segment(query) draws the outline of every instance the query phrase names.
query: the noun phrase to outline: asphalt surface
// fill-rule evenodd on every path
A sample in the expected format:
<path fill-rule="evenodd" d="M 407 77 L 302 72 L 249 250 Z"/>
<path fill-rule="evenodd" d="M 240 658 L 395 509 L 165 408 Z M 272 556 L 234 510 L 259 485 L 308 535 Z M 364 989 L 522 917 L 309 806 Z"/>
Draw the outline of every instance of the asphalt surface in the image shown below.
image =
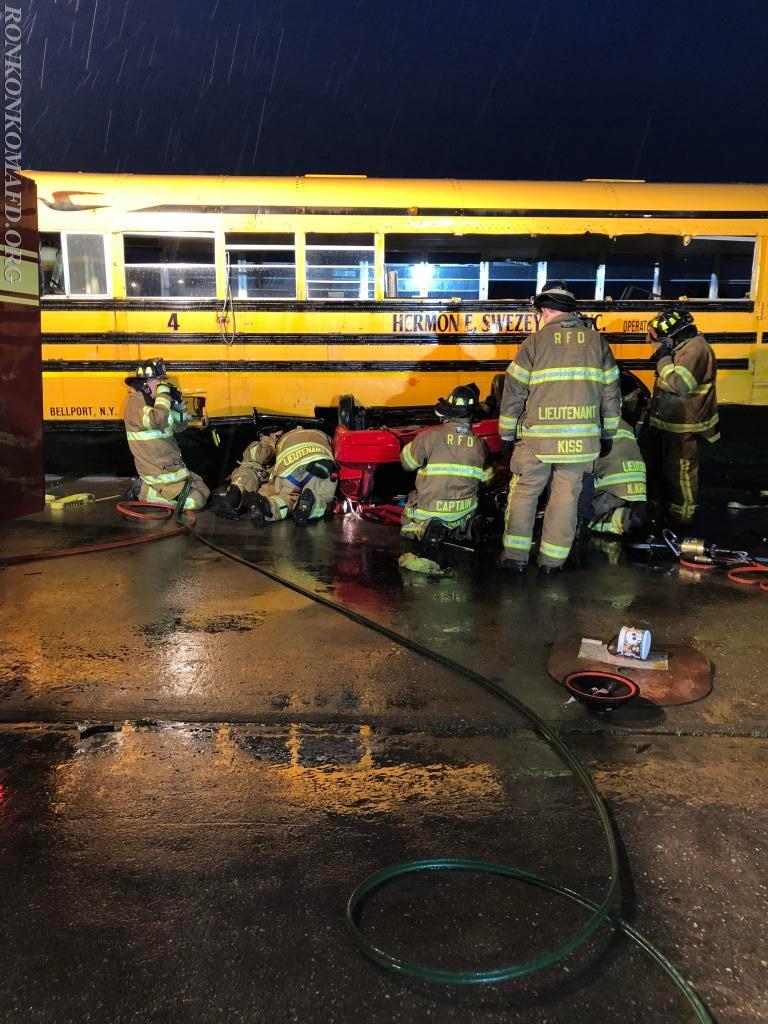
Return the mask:
<path fill-rule="evenodd" d="M 435 988 L 388 975 L 359 957 L 344 930 L 344 905 L 353 888 L 371 872 L 400 859 L 469 855 L 516 864 L 598 899 L 606 883 L 607 856 L 594 816 L 565 768 L 510 707 L 457 675 L 184 536 L 119 551 L 0 569 L 0 883 L 4 896 L 0 1016 L 35 1022 L 405 1022 L 686 1022 L 690 1014 L 660 972 L 639 952 L 607 931 L 559 967 L 522 981 L 481 988 Z M 450 552 L 454 576 L 434 580 L 397 569 L 398 531 L 342 517 L 298 531 L 289 522 L 258 533 L 247 523 L 223 524 L 204 512 L 197 529 L 215 543 L 489 676 L 557 727 L 592 770 L 623 840 L 624 915 L 672 957 L 722 1023 L 768 1020 L 765 869 L 768 709 L 762 673 L 766 595 L 671 567 L 627 564 L 610 550 L 593 549 L 587 566 L 546 584 L 534 576 L 512 584 L 493 569 L 493 556 Z M 498 964 L 555 944 L 584 920 L 577 909 L 514 883 L 472 876 L 407 879 L 382 891 L 365 913 L 364 926 L 386 949 L 445 966 Z M 713 691 L 699 703 L 613 716 L 591 716 L 546 675 L 550 645 L 575 633 L 606 638 L 627 622 L 650 627 L 656 640 L 694 645 L 714 663 Z M 80 510 L 43 514 L 2 526 L 4 555 L 102 542 L 158 529 L 123 522 L 109 500 Z M 714 506 L 708 519 L 720 540 L 762 542 L 768 514 L 755 509 L 728 519 Z M 59 483 L 59 492 L 116 493 L 121 485 L 104 480 Z"/>

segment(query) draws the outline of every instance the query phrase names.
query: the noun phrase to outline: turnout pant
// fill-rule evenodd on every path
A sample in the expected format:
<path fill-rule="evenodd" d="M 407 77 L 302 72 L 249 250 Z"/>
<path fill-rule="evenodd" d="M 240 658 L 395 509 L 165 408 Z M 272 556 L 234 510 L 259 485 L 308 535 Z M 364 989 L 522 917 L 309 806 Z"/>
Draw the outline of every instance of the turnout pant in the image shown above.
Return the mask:
<path fill-rule="evenodd" d="M 233 471 L 230 477 L 231 484 L 238 487 L 242 494 L 258 492 L 261 485 L 268 473 L 263 466 L 256 463 L 242 463 Z"/>
<path fill-rule="evenodd" d="M 454 532 L 464 540 L 468 534 L 469 528 L 475 515 L 476 508 L 457 520 L 448 521 L 436 515 L 424 519 L 418 518 L 415 513 L 418 507 L 416 492 L 412 491 L 403 510 L 402 516 L 401 535 L 407 539 L 420 540 L 429 522 L 433 519 L 439 519 L 448 530 Z"/>
<path fill-rule="evenodd" d="M 258 493 L 267 499 L 271 508 L 270 521 L 284 520 L 292 513 L 303 491 L 308 490 L 314 495 L 314 503 L 309 519 L 322 518 L 329 503 L 333 500 L 336 489 L 336 480 L 326 479 L 310 476 L 302 487 L 283 477 L 277 476 L 258 488 Z"/>
<path fill-rule="evenodd" d="M 592 463 L 545 463 L 540 461 L 523 441 L 516 445 L 510 463 L 511 474 L 503 540 L 503 558 L 527 562 L 531 550 L 538 499 L 551 480 L 550 496 L 546 507 L 538 559 L 539 565 L 560 566 L 567 558 L 576 532 L 577 510 L 584 472 L 591 472 Z"/>
<path fill-rule="evenodd" d="M 148 484 L 142 480 L 139 496 L 140 501 L 158 504 L 174 504 L 186 484 L 186 480 L 162 485 Z M 185 510 L 199 510 L 204 507 L 210 495 L 210 491 L 200 476 L 193 472 L 189 471 L 189 478 L 191 482 L 191 487 L 185 502 Z"/>
<path fill-rule="evenodd" d="M 649 428 L 646 453 L 650 497 L 661 505 L 673 518 L 683 521 L 690 521 L 695 514 L 699 484 L 699 436 L 691 433 L 677 433 Z"/>
<path fill-rule="evenodd" d="M 599 533 L 620 536 L 627 532 L 632 509 L 630 504 L 612 494 L 601 490 L 595 494 L 592 505 L 592 516 L 590 522 L 590 530 Z"/>

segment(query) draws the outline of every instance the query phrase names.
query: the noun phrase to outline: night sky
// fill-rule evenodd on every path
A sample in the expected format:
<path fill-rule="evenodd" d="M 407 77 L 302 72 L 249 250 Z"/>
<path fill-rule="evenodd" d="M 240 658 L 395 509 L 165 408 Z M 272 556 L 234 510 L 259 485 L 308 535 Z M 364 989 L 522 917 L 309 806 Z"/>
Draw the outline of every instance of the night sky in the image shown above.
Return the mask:
<path fill-rule="evenodd" d="M 627 0 L 129 0 L 17 0 L 25 11 L 24 165 L 30 168 L 171 173 L 287 174 L 330 172 L 412 177 L 573 179 L 614 176 L 676 181 L 766 181 L 768 177 L 768 9 L 765 0 Z"/>

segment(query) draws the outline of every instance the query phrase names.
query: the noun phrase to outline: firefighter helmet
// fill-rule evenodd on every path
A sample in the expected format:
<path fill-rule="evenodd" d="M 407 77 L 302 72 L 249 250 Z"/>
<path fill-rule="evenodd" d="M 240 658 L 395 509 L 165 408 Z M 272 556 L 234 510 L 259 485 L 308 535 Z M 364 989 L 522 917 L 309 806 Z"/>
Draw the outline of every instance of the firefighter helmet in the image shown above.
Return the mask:
<path fill-rule="evenodd" d="M 162 356 L 157 358 L 144 360 L 141 364 L 138 365 L 134 376 L 125 378 L 125 383 L 130 386 L 135 387 L 149 380 L 164 378 L 168 375 Z"/>
<path fill-rule="evenodd" d="M 439 416 L 446 418 L 451 417 L 472 418 L 479 408 L 479 393 L 476 385 L 460 385 L 453 389 L 447 399 L 440 397 L 436 403 L 435 410 Z"/>
<path fill-rule="evenodd" d="M 542 291 L 533 296 L 531 300 L 534 307 L 540 310 L 545 307 L 562 312 L 576 311 L 578 304 L 574 295 L 562 279 L 546 283 Z"/>
<path fill-rule="evenodd" d="M 671 339 L 692 326 L 694 322 L 692 316 L 687 310 L 674 307 L 665 307 L 649 321 L 648 330 L 655 332 L 659 340 Z"/>

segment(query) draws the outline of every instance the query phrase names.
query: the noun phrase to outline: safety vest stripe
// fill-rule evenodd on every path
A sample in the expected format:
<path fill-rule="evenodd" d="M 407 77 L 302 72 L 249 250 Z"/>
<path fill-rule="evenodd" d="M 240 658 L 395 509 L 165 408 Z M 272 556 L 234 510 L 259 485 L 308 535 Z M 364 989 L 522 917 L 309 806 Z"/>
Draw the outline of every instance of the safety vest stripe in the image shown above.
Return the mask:
<path fill-rule="evenodd" d="M 487 483 L 494 479 L 495 472 L 493 466 L 488 466 L 483 472 L 482 481 Z"/>
<path fill-rule="evenodd" d="M 697 433 L 706 431 L 717 425 L 719 418 L 718 414 L 716 413 L 706 421 L 686 423 L 679 423 L 666 421 L 654 416 L 650 416 L 650 424 L 657 429 L 668 432 L 679 433 Z"/>
<path fill-rule="evenodd" d="M 157 396 L 154 403 L 155 407 L 159 406 L 170 410 L 171 406 L 171 402 L 170 397 L 163 394 Z"/>
<path fill-rule="evenodd" d="M 615 438 L 616 439 L 636 440 L 635 436 L 632 432 L 619 428 L 616 433 Z"/>
<path fill-rule="evenodd" d="M 410 443 L 402 449 L 401 455 L 403 460 L 408 468 L 415 470 L 419 468 L 419 464 L 413 456 Z"/>
<path fill-rule="evenodd" d="M 680 459 L 680 485 L 683 498 L 682 510 L 681 514 L 683 518 L 692 518 L 696 509 L 696 505 L 693 497 L 690 472 L 691 460 L 685 459 Z"/>
<path fill-rule="evenodd" d="M 479 467 L 457 464 L 449 464 L 431 463 L 419 470 L 419 476 L 452 476 L 465 477 L 480 480 L 485 479 L 485 470 Z"/>
<path fill-rule="evenodd" d="M 505 533 L 503 536 L 503 545 L 505 549 L 510 549 L 528 552 L 532 545 L 532 537 L 528 536 L 514 535 Z"/>
<path fill-rule="evenodd" d="M 670 375 L 675 372 L 675 363 L 669 363 L 662 368 L 659 372 L 659 378 L 664 379 Z"/>
<path fill-rule="evenodd" d="M 519 417 L 509 417 L 503 415 L 499 417 L 499 429 L 500 433 L 513 433 L 516 431 Z"/>
<path fill-rule="evenodd" d="M 477 506 L 477 502 L 472 502 L 469 507 L 458 512 L 431 511 L 418 508 L 410 508 L 407 512 L 407 517 L 417 520 L 425 520 L 433 518 L 438 518 L 446 522 L 457 522 L 472 514 Z"/>
<path fill-rule="evenodd" d="M 563 367 L 533 371 L 530 376 L 530 382 L 531 386 L 549 382 L 582 380 L 603 383 L 605 379 L 603 370 L 592 367 Z"/>
<path fill-rule="evenodd" d="M 618 366 L 614 365 L 614 366 L 608 369 L 603 371 L 603 381 L 607 384 L 619 379 L 619 371 Z"/>
<path fill-rule="evenodd" d="M 644 487 L 646 483 L 646 472 L 636 471 L 634 472 L 623 472 L 611 474 L 597 478 L 595 482 L 596 487 L 603 487 L 614 484 L 631 483 L 642 483 Z"/>
<path fill-rule="evenodd" d="M 527 386 L 532 376 L 531 372 L 520 366 L 513 361 L 510 365 L 507 372 L 520 383 Z"/>
<path fill-rule="evenodd" d="M 590 524 L 590 530 L 601 533 L 608 533 L 616 535 L 622 535 L 624 531 L 623 524 L 623 517 L 624 509 L 618 508 L 613 511 L 608 519 L 594 520 Z"/>
<path fill-rule="evenodd" d="M 552 544 L 542 540 L 540 547 L 540 554 L 559 560 L 564 560 L 568 555 L 570 551 L 570 547 L 565 547 Z"/>
<path fill-rule="evenodd" d="M 619 418 L 618 416 L 614 417 L 604 417 L 603 422 L 603 429 L 609 431 L 614 431 L 618 430 Z"/>
<path fill-rule="evenodd" d="M 332 451 L 326 446 L 319 442 L 305 442 L 290 446 L 277 452 L 277 458 L 280 460 L 286 460 L 287 456 L 302 449 L 314 455 L 321 453 L 325 454 L 329 457 L 332 457 Z"/>
<path fill-rule="evenodd" d="M 713 384 L 714 383 L 710 381 L 698 387 L 691 391 L 691 395 L 703 395 L 708 393 L 712 388 Z"/>
<path fill-rule="evenodd" d="M 549 437 L 593 436 L 600 436 L 600 427 L 596 424 L 585 423 L 572 425 L 550 424 L 533 424 L 529 426 L 523 425 L 522 430 L 523 435 Z"/>
<path fill-rule="evenodd" d="M 142 442 L 171 437 L 173 436 L 173 430 L 169 428 L 159 430 L 151 429 L 139 431 L 127 431 L 126 437 L 129 441 Z"/>
<path fill-rule="evenodd" d="M 572 463 L 591 463 L 597 458 L 597 452 L 587 454 L 581 453 L 563 454 L 541 453 L 535 452 L 536 458 L 540 461 L 547 464 Z"/>
<path fill-rule="evenodd" d="M 685 367 L 677 364 L 674 368 L 674 372 L 682 379 L 689 392 L 695 390 L 697 387 L 697 381 L 691 372 Z"/>
<path fill-rule="evenodd" d="M 161 485 L 179 482 L 187 479 L 189 475 L 187 468 L 183 466 L 174 471 L 166 473 L 153 475 L 147 474 L 141 474 L 141 478 L 149 485 Z"/>
<path fill-rule="evenodd" d="M 151 407 L 146 405 L 145 405 L 142 412 L 142 424 L 145 429 L 151 429 L 150 413 L 151 415 Z"/>

